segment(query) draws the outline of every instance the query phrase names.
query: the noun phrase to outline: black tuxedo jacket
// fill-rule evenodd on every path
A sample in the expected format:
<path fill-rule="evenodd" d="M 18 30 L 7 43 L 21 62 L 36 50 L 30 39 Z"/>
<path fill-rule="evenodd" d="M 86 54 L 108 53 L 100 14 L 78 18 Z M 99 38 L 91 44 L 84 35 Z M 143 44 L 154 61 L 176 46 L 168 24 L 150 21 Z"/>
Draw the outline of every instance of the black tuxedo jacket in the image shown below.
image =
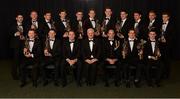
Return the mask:
<path fill-rule="evenodd" d="M 146 31 L 147 33 L 146 29 L 146 25 L 144 21 L 145 20 L 140 19 L 142 20 L 138 23 L 137 29 L 138 27 L 138 32 L 136 33 L 137 35 L 138 40 L 139 39 L 143 39 L 147 40 L 147 35 Z M 135 22 L 135 20 L 132 25 L 132 28 L 136 29 L 134 27 Z"/>
<path fill-rule="evenodd" d="M 45 20 L 42 22 L 42 26 L 40 30 L 42 30 L 42 37 L 45 41 L 46 36 L 47 36 L 50 29 L 48 26 L 47 22 Z M 50 21 L 50 24 L 53 24 L 53 21 Z"/>
<path fill-rule="evenodd" d="M 109 38 L 104 38 L 103 41 L 102 45 L 103 43 L 103 47 L 102 47 L 104 59 L 110 58 L 115 59 L 116 58 L 117 59 L 121 59 L 122 57 L 121 51 L 122 49 L 122 44 L 123 44 L 122 40 L 121 40 L 117 38 L 116 37 L 113 41 L 113 43 L 111 46 L 110 42 L 111 41 L 107 39 Z M 119 42 L 119 44 L 120 44 L 118 48 L 114 48 L 117 46 L 115 46 L 115 42 Z"/>
<path fill-rule="evenodd" d="M 73 51 L 71 52 L 70 44 L 69 39 L 65 39 L 65 41 L 63 43 L 63 53 L 64 59 L 68 59 L 66 58 L 73 59 L 77 59 L 75 58 L 79 59 L 80 57 L 81 47 L 80 46 L 80 42 L 77 40 L 74 41 Z"/>
<path fill-rule="evenodd" d="M 128 37 L 128 33 L 132 25 L 132 21 L 131 20 L 127 18 L 122 28 L 121 29 L 121 33 L 125 36 L 126 40 Z"/>
<path fill-rule="evenodd" d="M 39 38 L 41 39 L 42 38 L 44 34 L 42 33 L 42 29 L 41 31 L 43 25 L 41 21 L 37 20 L 38 24 L 38 29 L 37 27 L 36 32 Z M 26 30 L 26 34 L 30 28 L 31 30 L 32 20 L 28 20 L 26 23 L 26 28 L 25 26 Z"/>
<path fill-rule="evenodd" d="M 116 19 L 113 17 L 112 16 L 106 26 L 106 30 L 105 33 L 109 32 L 107 31 L 111 29 L 115 30 L 115 27 Z M 101 26 L 102 26 L 105 21 L 105 18 L 104 18 L 101 23 L 102 23 Z"/>
<path fill-rule="evenodd" d="M 42 49 L 42 45 L 40 44 L 42 44 L 39 39 L 35 39 L 33 47 L 31 54 L 35 55 L 34 56 L 33 60 L 34 59 L 38 61 L 40 61 L 40 60 L 42 57 L 43 53 Z M 24 44 L 24 49 L 25 47 L 25 42 Z M 25 58 L 27 59 L 26 56 Z"/>
<path fill-rule="evenodd" d="M 124 59 L 128 62 L 126 63 L 130 63 L 134 62 L 132 63 L 139 61 L 138 48 L 137 47 L 139 43 L 139 40 L 135 39 L 134 42 L 133 50 L 131 52 L 129 40 L 124 41 L 127 42 L 127 52 L 126 59 Z"/>
<path fill-rule="evenodd" d="M 61 43 L 60 40 L 56 38 L 54 42 L 53 47 L 52 49 L 49 49 L 49 53 L 51 53 L 52 54 L 52 58 L 54 58 L 54 59 L 59 59 L 59 58 L 62 58 L 62 48 L 61 48 Z M 44 45 L 44 48 L 45 48 L 45 45 Z M 49 45 L 49 48 L 50 48 L 50 45 Z M 44 43 L 45 44 L 45 43 Z"/>
<path fill-rule="evenodd" d="M 17 23 L 14 23 L 11 27 L 9 33 L 10 31 L 10 47 L 13 48 L 17 48 L 21 47 L 23 41 L 19 39 L 21 38 L 18 37 L 14 37 L 16 36 L 14 34 L 18 31 L 17 26 L 18 26 Z M 25 27 L 24 23 L 22 24 L 23 28 L 23 35 L 25 36 L 26 35 L 25 32 Z"/>
<path fill-rule="evenodd" d="M 58 19 L 57 20 L 55 24 L 57 32 L 56 37 L 62 39 L 63 38 L 63 34 L 68 31 L 65 30 L 65 27 L 63 23 L 60 18 Z M 69 22 L 70 26 L 71 26 L 70 20 Z M 68 20 L 70 19 L 65 19 Z"/>
<path fill-rule="evenodd" d="M 100 57 L 101 49 L 100 42 L 98 38 L 94 38 L 93 43 L 93 51 L 91 52 L 89 44 L 89 42 L 88 38 L 87 38 L 83 40 L 82 43 L 82 53 L 84 60 L 89 59 L 91 59 L 91 55 L 93 55 L 93 57 L 99 59 Z"/>
<path fill-rule="evenodd" d="M 71 24 L 72 29 L 75 33 L 77 38 L 79 36 L 78 29 L 78 27 L 79 23 L 77 19 L 73 20 L 72 19 Z M 84 20 L 82 20 L 82 28 L 85 28 L 84 27 L 83 25 L 84 21 Z M 84 29 L 83 29 L 83 30 L 84 30 Z"/>
<path fill-rule="evenodd" d="M 147 61 L 148 60 L 148 56 L 155 56 L 155 52 L 154 50 L 154 54 L 153 52 L 151 42 L 149 39 L 146 43 L 145 42 L 143 53 L 144 51 L 144 60 Z M 160 48 L 159 43 L 157 40 L 155 43 L 155 50 L 158 49 L 156 48 Z M 161 51 L 160 50 L 160 52 L 161 52 Z"/>
<path fill-rule="evenodd" d="M 87 30 L 90 28 L 92 28 L 96 31 L 95 27 L 94 29 L 90 19 L 89 18 L 85 20 L 83 24 L 84 28 L 83 26 L 84 32 L 84 36 L 87 37 Z M 94 19 L 95 21 L 96 24 L 97 19 Z"/>

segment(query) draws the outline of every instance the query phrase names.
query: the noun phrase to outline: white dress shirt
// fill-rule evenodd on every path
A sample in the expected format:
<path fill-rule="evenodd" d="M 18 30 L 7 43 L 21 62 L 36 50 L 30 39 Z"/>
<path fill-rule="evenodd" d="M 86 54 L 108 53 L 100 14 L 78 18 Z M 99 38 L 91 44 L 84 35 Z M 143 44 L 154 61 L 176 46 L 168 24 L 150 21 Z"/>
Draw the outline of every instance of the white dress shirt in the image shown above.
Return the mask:
<path fill-rule="evenodd" d="M 92 53 L 93 49 L 93 41 L 90 41 L 89 44 L 90 50 Z M 94 39 L 90 39 L 88 40 L 92 40 Z"/>
<path fill-rule="evenodd" d="M 165 22 L 162 26 L 162 31 L 165 32 L 168 24 L 170 22 L 169 21 Z"/>
<path fill-rule="evenodd" d="M 29 50 L 31 53 L 33 49 L 34 43 L 34 39 L 31 39 L 30 38 L 29 45 Z M 31 41 L 32 40 L 33 40 L 33 42 Z"/>
<path fill-rule="evenodd" d="M 137 28 L 138 25 L 141 20 L 140 18 L 134 25 L 134 28 Z"/>
<path fill-rule="evenodd" d="M 96 23 L 94 19 L 90 18 L 91 23 L 94 29 L 96 27 Z M 92 20 L 94 20 L 93 22 Z"/>
<path fill-rule="evenodd" d="M 50 48 L 53 49 L 54 41 L 55 39 L 51 40 L 49 42 L 50 45 Z"/>
<path fill-rule="evenodd" d="M 153 53 L 154 53 L 155 49 L 155 42 L 151 42 L 151 45 Z"/>
<path fill-rule="evenodd" d="M 110 19 L 110 17 L 106 17 L 105 24 L 106 25 L 107 25 Z"/>
<path fill-rule="evenodd" d="M 121 25 L 121 29 L 123 27 L 125 22 L 127 19 L 123 19 Z"/>
<path fill-rule="evenodd" d="M 52 27 L 50 21 L 46 20 L 46 22 L 50 30 Z"/>
<path fill-rule="evenodd" d="M 128 41 L 129 40 L 130 49 L 132 52 L 134 44 L 134 39 L 130 39 L 129 37 Z"/>

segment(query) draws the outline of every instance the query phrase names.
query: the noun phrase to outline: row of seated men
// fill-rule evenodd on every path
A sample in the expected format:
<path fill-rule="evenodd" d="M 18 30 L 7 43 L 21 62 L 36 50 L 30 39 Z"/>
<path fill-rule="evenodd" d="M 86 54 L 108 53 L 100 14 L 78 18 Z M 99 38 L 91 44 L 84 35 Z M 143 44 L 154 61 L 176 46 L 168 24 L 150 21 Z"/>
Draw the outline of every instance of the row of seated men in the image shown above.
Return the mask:
<path fill-rule="evenodd" d="M 134 12 L 134 20 L 130 20 L 128 16 L 128 13 L 124 10 L 120 12 L 120 16 L 119 20 L 117 20 L 112 16 L 112 12 L 111 8 L 106 8 L 105 11 L 105 16 L 102 22 L 99 22 L 95 17 L 96 15 L 95 10 L 91 9 L 88 14 L 89 18 L 84 20 L 82 11 L 77 11 L 75 20 L 69 20 L 66 16 L 67 14 L 65 10 L 60 11 L 59 16 L 60 16 L 58 20 L 53 22 L 52 17 L 50 12 L 46 12 L 44 15 L 44 20 L 38 20 L 38 14 L 36 11 L 32 11 L 30 15 L 31 19 L 26 22 L 23 21 L 23 16 L 21 15 L 17 15 L 16 20 L 17 20 L 10 30 L 11 36 L 11 46 L 14 50 L 14 60 L 15 64 L 12 68 L 12 73 L 13 79 L 18 79 L 18 74 L 19 76 L 18 69 L 19 71 L 20 62 L 23 58 L 22 52 L 23 44 L 21 44 L 26 37 L 29 30 L 29 29 L 33 29 L 36 30 L 36 35 L 39 39 L 41 43 L 42 46 L 46 40 L 49 31 L 52 29 L 56 30 L 56 37 L 62 42 L 64 38 L 68 38 L 68 33 L 69 29 L 74 31 L 76 36 L 75 37 L 81 41 L 82 40 L 87 37 L 87 30 L 92 27 L 95 31 L 95 37 L 99 37 L 97 38 L 101 40 L 103 38 L 107 38 L 107 34 L 110 29 L 114 29 L 116 37 L 120 39 L 128 39 L 128 33 L 131 28 L 133 28 L 136 33 L 136 37 L 140 40 L 143 39 L 147 41 L 148 39 L 148 31 L 152 30 L 153 29 L 156 33 L 156 37 L 160 39 L 163 43 L 161 43 L 161 46 L 163 50 L 161 50 L 163 63 L 164 63 L 165 73 L 168 78 L 169 74 L 169 69 L 170 71 L 169 64 L 170 64 L 169 59 L 169 52 L 170 54 L 169 48 L 170 48 L 172 44 L 171 43 L 173 35 L 173 27 L 172 22 L 168 19 L 170 19 L 170 15 L 167 13 L 163 13 L 162 16 L 162 22 L 158 21 L 156 17 L 156 13 L 154 11 L 150 11 L 149 14 L 149 20 L 145 22 L 142 18 L 142 14 L 139 12 Z"/>
<path fill-rule="evenodd" d="M 68 32 L 68 38 L 64 39 L 63 43 L 55 37 L 56 33 L 55 29 L 48 32 L 48 36 L 45 41 L 43 45 L 40 41 L 36 36 L 36 32 L 32 29 L 28 31 L 28 37 L 23 43 L 23 50 L 22 52 L 24 56 L 23 60 L 21 60 L 20 73 L 21 87 L 24 87 L 26 85 L 28 76 L 27 70 L 28 70 L 27 66 L 32 65 L 32 69 L 31 74 L 32 78 L 33 86 L 37 87 L 37 82 L 40 75 L 44 85 L 48 84 L 47 76 L 50 74 L 46 72 L 46 66 L 52 64 L 55 66 L 54 71 L 54 85 L 59 87 L 59 80 L 64 88 L 67 84 L 67 70 L 73 70 L 76 82 L 78 86 L 82 86 L 82 78 L 85 78 L 86 85 L 90 86 L 94 86 L 96 83 L 97 72 L 98 66 L 102 66 L 105 84 L 105 86 L 109 86 L 109 74 L 107 66 L 112 67 L 110 66 L 115 66 L 114 75 L 114 82 L 115 86 L 119 86 L 120 82 L 125 81 L 126 86 L 130 88 L 130 83 L 134 83 L 136 87 L 140 87 L 143 73 L 146 75 L 145 79 L 149 86 L 158 86 L 159 88 L 163 69 L 163 64 L 161 61 L 161 53 L 159 41 L 156 38 L 156 31 L 149 31 L 149 39 L 146 41 L 141 41 L 136 38 L 136 34 L 134 29 L 130 29 L 128 33 L 128 39 L 120 39 L 115 36 L 114 30 L 110 29 L 107 34 L 107 38 L 100 39 L 97 37 L 95 37 L 94 29 L 90 28 L 87 31 L 87 38 L 80 41 L 77 39 L 75 39 L 75 32 L 71 31 Z M 134 73 L 133 75 L 134 77 L 133 81 L 130 79 L 132 71 L 131 67 L 133 67 Z"/>

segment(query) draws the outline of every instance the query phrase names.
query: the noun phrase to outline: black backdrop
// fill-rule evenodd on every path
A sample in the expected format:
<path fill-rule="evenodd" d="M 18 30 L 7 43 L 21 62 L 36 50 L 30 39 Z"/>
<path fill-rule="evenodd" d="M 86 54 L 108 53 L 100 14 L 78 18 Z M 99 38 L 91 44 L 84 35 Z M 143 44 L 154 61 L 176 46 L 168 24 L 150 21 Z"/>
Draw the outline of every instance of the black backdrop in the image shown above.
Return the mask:
<path fill-rule="evenodd" d="M 26 20 L 29 16 L 29 12 L 32 10 L 37 10 L 39 14 L 39 15 L 42 19 L 43 12 L 47 10 L 51 11 L 55 19 L 58 15 L 58 11 L 63 8 L 67 10 L 69 17 L 69 18 L 73 18 L 76 10 L 81 8 L 84 12 L 86 18 L 87 16 L 87 12 L 89 8 L 93 8 L 97 11 L 97 16 L 99 19 L 103 17 L 103 13 L 104 13 L 103 9 L 107 6 L 111 7 L 116 17 L 119 14 L 120 9 L 126 9 L 131 16 L 134 10 L 138 10 L 142 11 L 143 15 L 143 17 L 146 17 L 149 10 L 154 10 L 158 12 L 158 18 L 162 17 L 160 15 L 162 11 L 169 11 L 175 24 L 176 34 L 175 32 L 176 36 L 174 38 L 174 42 L 180 42 L 180 37 L 178 28 L 180 25 L 179 18 L 177 17 L 180 17 L 179 13 L 180 11 L 180 7 L 178 6 L 179 2 L 179 0 L 132 0 L 3 0 L 5 1 L 1 1 L 0 8 L 1 13 L 0 24 L 0 58 L 2 59 L 11 58 L 12 56 L 12 52 L 9 48 L 9 35 L 8 31 L 11 24 L 15 19 L 16 14 L 18 13 L 22 13 L 25 17 Z M 173 58 L 180 58 L 180 54 L 179 52 L 180 48 L 180 44 L 178 43 L 174 43 L 174 51 Z"/>

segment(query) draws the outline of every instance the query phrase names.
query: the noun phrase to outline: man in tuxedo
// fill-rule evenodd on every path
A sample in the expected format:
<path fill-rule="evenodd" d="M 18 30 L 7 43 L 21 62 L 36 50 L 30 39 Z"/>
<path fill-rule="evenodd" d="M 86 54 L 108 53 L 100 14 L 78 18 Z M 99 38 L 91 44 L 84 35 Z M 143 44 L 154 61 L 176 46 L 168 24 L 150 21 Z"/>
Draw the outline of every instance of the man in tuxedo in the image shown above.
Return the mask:
<path fill-rule="evenodd" d="M 128 32 L 130 28 L 132 23 L 130 19 L 128 18 L 128 14 L 125 10 L 121 10 L 120 13 L 120 21 L 118 20 L 116 24 L 116 27 L 117 35 L 119 38 L 123 38 L 127 39 L 128 37 Z M 121 33 L 121 35 L 117 34 L 120 33 Z"/>
<path fill-rule="evenodd" d="M 135 74 L 133 75 L 134 77 L 133 82 L 136 87 L 140 87 L 140 81 L 141 73 L 142 65 L 142 61 L 140 59 L 140 54 L 139 50 L 140 50 L 138 47 L 140 42 L 139 41 L 136 37 L 135 30 L 131 29 L 130 28 L 128 35 L 128 39 L 124 41 L 123 47 L 122 54 L 124 61 L 124 68 L 126 83 L 126 87 L 130 87 L 130 78 L 132 71 L 131 67 L 135 67 Z M 142 52 L 141 53 L 142 55 Z"/>
<path fill-rule="evenodd" d="M 157 39 L 156 41 L 156 33 L 154 29 L 153 31 L 151 30 L 148 35 L 149 37 L 149 38 L 145 45 L 144 46 L 144 59 L 146 63 L 147 68 L 146 66 L 147 80 L 148 86 L 152 87 L 152 86 L 156 85 L 158 88 L 160 85 L 161 76 L 162 70 L 162 65 L 163 67 L 161 60 L 161 53 L 159 44 Z M 155 67 L 155 70 L 153 70 L 153 67 Z"/>
<path fill-rule="evenodd" d="M 76 38 L 75 40 L 75 35 L 74 31 L 69 31 L 68 36 L 67 40 L 66 38 L 65 41 L 63 43 L 63 57 L 64 55 L 61 67 L 63 68 L 61 68 L 62 80 L 62 85 L 64 88 L 67 84 L 67 71 L 71 72 L 71 69 L 74 75 L 74 77 L 78 86 L 81 86 L 80 80 L 81 78 L 81 69 L 80 54 L 80 43 Z"/>
<path fill-rule="evenodd" d="M 26 80 L 28 76 L 28 70 L 27 66 L 32 65 L 32 66 L 31 70 L 32 69 L 31 73 L 33 85 L 35 87 L 37 87 L 37 81 L 38 77 L 37 72 L 38 74 L 38 68 L 40 61 L 40 59 L 42 55 L 41 50 L 42 52 L 41 48 L 42 48 L 40 44 L 41 44 L 39 40 L 40 39 L 35 38 L 35 34 L 36 35 L 34 30 L 30 29 L 28 32 L 28 37 L 25 42 L 24 45 L 23 51 L 24 55 L 24 58 L 21 64 L 20 70 L 21 76 L 21 83 L 20 87 L 24 87 L 26 84 L 27 83 Z"/>
<path fill-rule="evenodd" d="M 105 13 L 104 11 L 105 15 L 105 16 L 102 22 L 101 27 L 102 25 L 101 29 L 102 35 L 103 37 L 107 37 L 107 35 L 106 35 L 109 30 L 111 29 L 115 29 L 115 20 L 112 16 L 112 12 L 111 8 L 107 7 L 106 9 L 105 7 Z"/>
<path fill-rule="evenodd" d="M 14 56 L 13 54 L 14 60 L 14 65 L 12 67 L 11 73 L 14 80 L 17 80 L 19 77 L 19 70 L 20 62 L 22 58 L 23 54 L 22 56 L 22 43 L 24 39 L 25 33 L 24 34 L 24 29 L 23 16 L 20 14 L 19 13 L 16 17 L 16 21 L 12 26 L 10 30 L 11 41 L 10 42 L 10 46 L 13 50 Z"/>
<path fill-rule="evenodd" d="M 83 23 L 84 21 L 83 16 L 83 12 L 80 10 L 79 9 L 76 13 L 76 17 L 75 20 L 74 20 L 70 23 L 72 24 L 71 27 L 72 25 L 72 30 L 75 32 L 76 36 L 76 38 L 81 39 L 83 38 L 84 34 L 83 29 L 84 31 L 83 27 Z"/>
<path fill-rule="evenodd" d="M 94 9 L 90 9 L 88 14 L 89 16 L 89 18 L 84 21 L 84 26 L 83 24 L 84 28 L 84 33 L 86 34 L 85 37 L 87 37 L 87 31 L 89 28 L 93 28 L 95 31 L 95 36 L 99 36 L 100 34 L 100 30 L 101 28 L 98 20 L 95 18 L 96 14 Z"/>
<path fill-rule="evenodd" d="M 149 15 L 149 19 L 146 26 L 147 28 L 147 34 L 148 32 L 148 31 L 155 30 L 157 35 L 160 33 L 160 22 L 157 20 L 155 11 L 152 10 L 150 11 L 148 17 Z M 157 37 L 157 36 L 156 35 L 156 37 Z"/>
<path fill-rule="evenodd" d="M 54 67 L 54 85 L 56 86 L 60 85 L 58 84 L 59 72 L 60 67 L 59 64 L 60 66 L 60 61 L 62 57 L 61 44 L 59 39 L 55 38 L 56 33 L 55 30 L 51 29 L 48 34 L 48 38 L 47 36 L 45 43 L 44 44 L 44 59 L 41 70 L 42 70 L 42 74 L 44 83 L 43 86 L 45 86 L 49 83 L 48 82 L 47 78 L 48 72 L 46 72 L 47 66 L 50 65 L 54 65 L 55 69 Z"/>
<path fill-rule="evenodd" d="M 161 25 L 162 29 L 161 27 L 161 33 L 159 37 L 160 44 L 162 52 L 161 51 L 162 55 L 162 61 L 163 61 L 165 65 L 164 67 L 164 71 L 163 75 L 165 78 L 169 78 L 170 70 L 170 63 L 171 59 L 170 59 L 172 52 L 172 47 L 173 49 L 172 44 L 173 46 L 172 40 L 174 36 L 174 31 L 173 26 L 174 28 L 172 21 L 170 19 L 170 14 L 166 12 L 165 11 L 162 15 L 162 19 L 163 21 Z"/>
<path fill-rule="evenodd" d="M 45 12 L 44 16 L 44 20 L 42 24 L 41 31 L 42 29 L 42 35 L 41 35 L 43 40 L 42 40 L 44 43 L 46 36 L 47 36 L 50 29 L 56 29 L 55 26 L 55 24 L 53 20 L 52 19 L 51 12 Z"/>
<path fill-rule="evenodd" d="M 100 48 L 101 48 L 99 43 L 100 43 L 98 38 L 95 38 L 94 35 L 94 30 L 93 28 L 89 28 L 87 31 L 87 38 L 83 40 L 82 45 L 82 49 L 83 59 L 85 62 L 84 64 L 85 68 L 84 66 L 85 71 L 83 72 L 85 72 L 86 80 L 86 84 L 89 86 L 93 85 L 94 86 L 96 82 L 97 67 L 100 55 L 100 50 L 101 52 Z"/>
<path fill-rule="evenodd" d="M 43 35 L 40 29 L 41 29 L 42 24 L 38 18 L 38 13 L 34 10 L 30 12 L 30 21 L 29 19 L 26 23 L 26 33 L 29 29 L 33 29 L 36 30 L 37 35 L 40 40 L 42 40 Z"/>
<path fill-rule="evenodd" d="M 107 66 L 116 66 L 114 73 L 116 75 L 114 75 L 115 80 L 114 83 L 115 81 L 115 86 L 118 86 L 118 82 L 120 78 L 121 75 L 122 77 L 122 71 L 120 71 L 120 67 L 122 67 L 121 64 L 122 56 L 121 52 L 122 48 L 122 44 L 123 44 L 122 40 L 121 40 L 117 38 L 115 38 L 115 34 L 114 30 L 110 29 L 107 34 L 107 38 L 104 39 L 102 45 L 103 43 L 103 45 L 102 49 L 103 47 L 104 63 L 104 69 L 105 73 L 104 71 L 105 81 L 105 86 L 109 87 L 107 86 L 109 86 L 108 79 L 109 79 L 108 75 L 109 77 L 108 73 L 109 74 Z"/>
<path fill-rule="evenodd" d="M 58 38 L 62 39 L 63 38 L 67 38 L 68 36 L 68 31 L 72 30 L 71 29 L 70 21 L 71 20 L 67 19 L 67 14 L 65 10 L 61 10 L 59 13 L 59 17 L 56 23 L 57 31 L 58 34 L 57 35 Z"/>
<path fill-rule="evenodd" d="M 135 12 L 134 13 L 134 21 L 132 25 L 132 26 L 134 29 L 136 33 L 136 37 L 139 39 L 145 39 L 143 40 L 147 39 L 147 35 L 144 21 L 142 20 L 142 16 L 141 12 L 137 11 Z"/>

